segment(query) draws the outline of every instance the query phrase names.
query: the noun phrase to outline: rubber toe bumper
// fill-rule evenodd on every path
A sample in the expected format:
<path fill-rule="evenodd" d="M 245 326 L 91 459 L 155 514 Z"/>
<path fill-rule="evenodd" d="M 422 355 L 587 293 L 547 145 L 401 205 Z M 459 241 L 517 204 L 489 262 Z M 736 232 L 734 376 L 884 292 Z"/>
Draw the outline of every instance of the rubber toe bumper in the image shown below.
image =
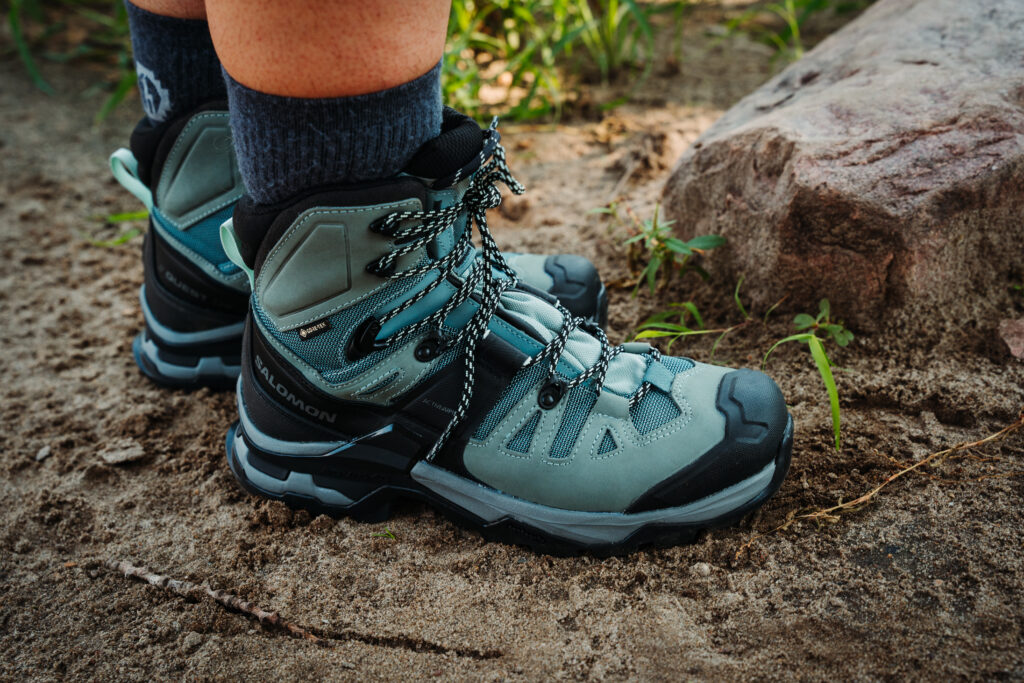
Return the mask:
<path fill-rule="evenodd" d="M 726 417 L 725 435 L 722 441 L 699 459 L 641 497 L 629 509 L 630 513 L 679 506 L 693 502 L 755 474 L 775 459 L 786 434 L 789 417 L 782 392 L 771 378 L 758 371 L 742 369 L 728 373 L 723 377 L 717 393 L 716 406 Z"/>
<path fill-rule="evenodd" d="M 605 288 L 594 265 L 586 258 L 571 254 L 559 254 L 546 257 L 543 270 L 553 279 L 553 286 L 547 291 L 558 299 L 574 315 L 593 320 L 602 327 L 606 327 L 608 303 Z"/>

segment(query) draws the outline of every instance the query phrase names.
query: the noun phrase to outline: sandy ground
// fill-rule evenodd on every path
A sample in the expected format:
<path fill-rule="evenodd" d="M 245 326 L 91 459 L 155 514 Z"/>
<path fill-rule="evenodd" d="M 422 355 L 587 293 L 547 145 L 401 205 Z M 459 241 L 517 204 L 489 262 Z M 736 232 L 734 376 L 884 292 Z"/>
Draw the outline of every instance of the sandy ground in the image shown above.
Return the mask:
<path fill-rule="evenodd" d="M 1024 402 L 1024 365 L 972 330 L 939 348 L 914 349 L 912 333 L 860 337 L 836 355 L 846 437 L 839 453 L 832 448 L 827 403 L 810 359 L 802 347 L 782 348 L 769 367 L 787 394 L 797 426 L 794 464 L 780 494 L 736 528 L 705 534 L 693 546 L 643 551 L 623 558 L 554 558 L 484 541 L 423 507 L 409 506 L 385 525 L 317 518 L 250 497 L 237 488 L 224 462 L 223 437 L 235 409 L 230 394 L 170 392 L 148 384 L 130 360 L 130 341 L 143 322 L 135 299 L 141 279 L 138 238 L 118 248 L 93 247 L 83 236 L 113 236 L 96 217 L 139 208 L 104 169 L 107 153 L 125 143 L 136 113 L 127 105 L 99 130 L 90 125 L 98 103 L 77 96 L 95 77 L 79 68 L 48 68 L 61 95 L 49 98 L 32 89 L 17 63 L 0 63 L 0 373 L 0 496 L 0 678 L 7 680 L 241 678 L 645 679 L 1024 678 L 1024 549 L 1021 545 L 1024 433 L 898 479 L 865 508 L 825 525 L 803 522 L 769 534 L 791 516 L 857 497 L 916 459 L 956 443 L 988 436 L 1015 420 Z M 705 48 L 603 122 L 577 121 L 554 127 L 505 127 L 512 167 L 531 190 L 494 217 L 496 236 L 507 248 L 578 251 L 594 259 L 611 282 L 627 278 L 619 228 L 589 211 L 620 194 L 637 213 L 648 217 L 673 159 L 721 110 L 767 78 L 767 52 L 739 38 Z M 241 596 L 327 639 L 328 648 L 297 640 L 207 599 L 187 600 L 103 568 L 113 558 Z M 755 367 L 772 341 L 790 333 L 791 310 L 732 332 L 717 350 L 718 361 Z M 714 326 L 738 323 L 729 288 L 687 280 L 666 292 L 661 302 L 695 299 Z M 612 338 L 622 341 L 659 303 L 620 287 L 612 291 Z M 710 339 L 675 350 L 707 360 Z"/>

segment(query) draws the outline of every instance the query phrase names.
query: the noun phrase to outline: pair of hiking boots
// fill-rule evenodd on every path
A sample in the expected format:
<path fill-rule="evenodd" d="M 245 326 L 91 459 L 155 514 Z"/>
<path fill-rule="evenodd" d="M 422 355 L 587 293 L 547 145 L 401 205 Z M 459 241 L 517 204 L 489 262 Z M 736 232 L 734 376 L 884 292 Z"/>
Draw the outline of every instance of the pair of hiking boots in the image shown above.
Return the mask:
<path fill-rule="evenodd" d="M 498 183 L 522 193 L 507 167 L 498 132 L 446 109 L 441 135 L 423 146 L 400 174 L 380 181 L 313 189 L 276 206 L 257 205 L 245 194 L 232 150 L 226 106 L 215 102 L 166 125 L 138 124 L 128 149 L 111 156 L 113 174 L 151 210 L 140 299 L 146 325 L 132 347 L 141 371 L 160 385 L 236 387 L 239 419 L 227 433 L 227 462 L 240 484 L 252 493 L 316 512 L 377 522 L 388 517 L 393 500 L 419 498 L 491 538 L 554 553 L 622 553 L 647 543 L 689 542 L 699 530 L 733 523 L 777 491 L 789 466 L 793 426 L 780 391 L 767 375 L 664 356 L 647 344 L 611 345 L 602 329 L 608 307 L 604 289 L 590 261 L 571 255 L 544 256 L 501 253 L 487 227 L 485 212 L 501 203 Z"/>

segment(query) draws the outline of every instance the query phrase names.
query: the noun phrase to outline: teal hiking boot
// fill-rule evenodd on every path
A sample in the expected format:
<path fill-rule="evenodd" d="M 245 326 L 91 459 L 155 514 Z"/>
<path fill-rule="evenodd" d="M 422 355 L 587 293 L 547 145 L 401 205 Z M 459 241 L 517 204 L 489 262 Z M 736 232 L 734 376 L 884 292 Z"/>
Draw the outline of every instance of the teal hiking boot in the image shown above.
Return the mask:
<path fill-rule="evenodd" d="M 239 420 L 227 433 L 227 461 L 238 482 L 251 493 L 315 512 L 377 522 L 387 518 L 395 499 L 420 499 L 490 538 L 553 553 L 622 553 L 644 545 L 689 542 L 700 530 L 730 524 L 764 503 L 780 486 L 790 462 L 793 426 L 778 386 L 762 372 L 724 368 L 663 355 L 646 344 L 611 345 L 599 326 L 574 316 L 551 295 L 520 280 L 488 232 L 485 212 L 501 203 L 498 181 L 519 193 L 493 125 L 476 138 L 480 147 L 470 154 L 414 158 L 406 175 L 358 186 L 318 189 L 279 206 L 256 206 L 245 196 L 222 233 L 227 253 L 254 283 L 237 391 Z M 474 227 L 482 248 L 472 246 Z"/>
<path fill-rule="evenodd" d="M 144 282 L 139 295 L 146 326 L 133 341 L 133 355 L 143 374 L 161 385 L 183 388 L 233 388 L 239 375 L 242 334 L 249 296 L 249 283 L 244 273 L 226 257 L 218 235 L 221 224 L 231 216 L 244 191 L 233 150 L 226 102 L 213 102 L 172 122 L 157 125 L 144 118 L 131 135 L 130 149 L 119 149 L 109 159 L 115 178 L 143 202 L 150 213 L 150 227 L 143 246 Z M 595 268 L 586 258 L 573 255 L 505 254 L 520 280 L 557 297 L 569 311 L 604 326 L 607 314 L 607 294 Z M 435 163 L 463 150 L 466 145 L 479 147 L 480 127 L 453 110 L 445 111 L 445 134 L 428 143 L 420 153 L 421 163 Z"/>

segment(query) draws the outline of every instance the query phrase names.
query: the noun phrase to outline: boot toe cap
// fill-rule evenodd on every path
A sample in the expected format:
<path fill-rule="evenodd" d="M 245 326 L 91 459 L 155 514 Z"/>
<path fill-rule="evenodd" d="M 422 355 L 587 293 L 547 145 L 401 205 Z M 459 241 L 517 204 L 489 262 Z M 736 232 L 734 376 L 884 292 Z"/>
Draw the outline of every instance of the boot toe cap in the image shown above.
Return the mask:
<path fill-rule="evenodd" d="M 699 458 L 645 494 L 630 506 L 631 512 L 674 507 L 688 504 L 759 474 L 768 467 L 787 463 L 792 436 L 791 422 L 782 392 L 771 378 L 759 371 L 741 369 L 724 374 L 717 390 L 716 407 L 725 417 L 725 430 L 722 440 Z"/>

